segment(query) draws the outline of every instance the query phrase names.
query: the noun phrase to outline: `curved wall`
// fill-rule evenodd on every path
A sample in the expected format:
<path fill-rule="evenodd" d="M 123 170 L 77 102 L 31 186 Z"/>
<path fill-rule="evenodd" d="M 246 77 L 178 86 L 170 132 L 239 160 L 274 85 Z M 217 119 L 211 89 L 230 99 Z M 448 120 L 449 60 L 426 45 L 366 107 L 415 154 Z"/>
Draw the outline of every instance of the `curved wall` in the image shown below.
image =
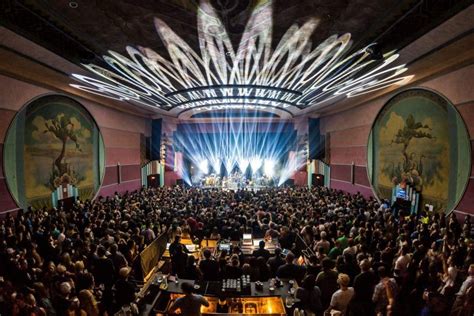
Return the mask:
<path fill-rule="evenodd" d="M 79 102 L 62 95 L 46 95 L 35 99 L 20 110 L 10 125 L 3 146 L 4 172 L 10 193 L 20 207 L 25 208 L 32 206 L 36 208 L 49 207 L 55 204 L 57 200 L 72 196 L 78 196 L 82 199 L 92 199 L 99 190 L 104 171 L 104 150 L 103 139 L 95 121 L 88 112 Z"/>
<path fill-rule="evenodd" d="M 141 134 L 149 136 L 150 132 L 150 120 L 145 118 L 128 114 L 87 101 L 77 98 L 73 98 L 87 109 L 98 125 L 103 137 L 105 148 L 105 174 L 98 195 L 106 196 L 118 192 L 123 192 L 140 188 L 141 184 L 140 172 L 141 160 L 140 154 Z M 0 214 L 19 209 L 8 189 L 3 168 L 3 146 L 8 128 L 16 114 L 25 104 L 41 95 L 54 94 L 55 92 L 21 81 L 8 77 L 0 75 Z"/>
<path fill-rule="evenodd" d="M 398 185 L 403 188 L 409 186 L 419 193 L 419 205 L 432 205 L 435 211 L 450 213 L 462 198 L 471 170 L 471 162 L 470 139 L 463 121 L 458 111 L 447 99 L 431 90 L 415 88 L 405 90 L 397 94 L 385 104 L 374 123 L 369 137 L 368 152 L 368 172 L 372 187 L 378 198 L 392 199 L 393 187 Z"/>
<path fill-rule="evenodd" d="M 353 193 L 360 192 L 366 196 L 373 196 L 367 173 L 367 147 L 369 134 L 373 123 L 377 115 L 386 102 L 398 92 L 393 92 L 391 94 L 348 110 L 330 115 L 322 116 L 321 121 L 321 133 L 329 135 L 330 141 L 331 187 Z M 471 147 L 474 147 L 474 91 L 471 79 L 474 75 L 474 65 L 470 65 L 424 82 L 416 86 L 431 89 L 444 96 L 454 105 L 461 115 L 469 132 Z M 462 198 L 455 208 L 456 212 L 460 214 L 468 213 L 474 215 L 474 167 L 471 167 L 468 184 Z"/>

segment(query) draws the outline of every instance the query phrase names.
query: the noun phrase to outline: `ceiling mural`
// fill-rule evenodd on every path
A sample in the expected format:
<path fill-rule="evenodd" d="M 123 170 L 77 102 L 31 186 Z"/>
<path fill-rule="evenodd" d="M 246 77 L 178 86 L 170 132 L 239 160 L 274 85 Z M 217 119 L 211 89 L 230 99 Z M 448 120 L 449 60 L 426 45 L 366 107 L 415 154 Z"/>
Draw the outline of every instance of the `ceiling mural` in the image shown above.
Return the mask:
<path fill-rule="evenodd" d="M 396 63 L 399 56 L 395 51 L 380 53 L 373 43 L 349 54 L 352 42 L 350 33 L 330 36 L 320 43 L 313 43 L 310 36 L 318 30 L 319 18 L 310 18 L 301 25 L 293 24 L 284 34 L 276 45 L 272 43 L 273 17 L 272 0 L 260 0 L 254 8 L 243 32 L 238 47 L 234 48 L 228 32 L 211 1 L 203 0 L 197 9 L 197 25 L 199 50 L 194 49 L 160 18 L 154 18 L 156 32 L 168 51 L 169 59 L 150 48 L 126 46 L 127 55 L 110 50 L 103 58 L 107 65 L 81 64 L 96 76 L 71 74 L 78 83 L 70 84 L 75 88 L 114 99 L 130 101 L 143 106 L 181 113 L 189 110 L 200 111 L 236 109 L 265 110 L 269 108 L 286 109 L 291 112 L 324 103 L 336 98 L 350 97 L 382 89 L 394 84 L 403 85 L 413 77 L 407 74 L 407 66 Z"/>

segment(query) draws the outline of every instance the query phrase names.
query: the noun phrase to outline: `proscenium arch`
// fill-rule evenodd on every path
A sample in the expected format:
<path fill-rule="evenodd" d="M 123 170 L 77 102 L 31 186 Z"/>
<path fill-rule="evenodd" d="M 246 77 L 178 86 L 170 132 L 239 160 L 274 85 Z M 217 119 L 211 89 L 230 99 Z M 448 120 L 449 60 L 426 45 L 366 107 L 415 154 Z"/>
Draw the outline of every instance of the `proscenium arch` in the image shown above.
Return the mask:
<path fill-rule="evenodd" d="M 247 109 L 255 112 L 267 112 L 275 114 L 279 116 L 279 119 L 291 119 L 294 117 L 293 113 L 285 109 L 273 107 L 267 107 L 263 109 Z M 214 110 L 208 110 L 196 111 L 197 108 L 207 107 L 209 106 L 201 106 L 203 107 L 192 108 L 184 110 L 178 113 L 178 117 L 176 118 L 184 120 L 192 119 L 192 116 L 196 114 L 196 113 L 200 113 L 212 111 L 216 111 Z M 224 111 L 245 111 L 246 109 L 225 109 L 225 108 L 221 110 Z"/>

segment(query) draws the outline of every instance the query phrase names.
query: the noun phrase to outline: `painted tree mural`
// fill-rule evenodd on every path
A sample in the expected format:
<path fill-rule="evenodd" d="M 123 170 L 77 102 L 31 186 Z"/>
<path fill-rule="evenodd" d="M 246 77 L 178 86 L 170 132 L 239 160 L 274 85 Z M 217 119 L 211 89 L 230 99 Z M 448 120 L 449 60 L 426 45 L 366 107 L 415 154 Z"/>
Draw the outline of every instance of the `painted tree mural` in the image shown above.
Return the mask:
<path fill-rule="evenodd" d="M 369 139 L 367 158 L 368 162 L 367 166 L 370 181 L 378 198 L 383 199 L 388 199 L 392 198 L 394 186 L 407 184 L 420 193 L 419 205 L 433 205 L 433 209 L 438 212 L 448 212 L 455 208 L 462 197 L 471 172 L 471 163 L 470 140 L 467 130 L 461 117 L 454 106 L 442 96 L 432 91 L 424 89 L 409 89 L 397 94 L 384 105 L 374 122 Z"/>
<path fill-rule="evenodd" d="M 82 151 L 79 139 L 82 135 L 82 128 L 74 124 L 73 116 L 66 116 L 63 112 L 53 119 L 45 121 L 45 128 L 43 132 L 45 134 L 52 134 L 61 144 L 61 149 L 58 155 L 54 160 L 51 174 L 48 185 L 53 190 L 62 184 L 67 184 L 76 185 L 82 178 L 74 169 L 73 165 L 65 161 L 68 143 L 74 143 L 76 151 L 80 152 Z"/>
<path fill-rule="evenodd" d="M 422 124 L 421 122 L 417 122 L 412 114 L 409 114 L 405 121 L 405 125 L 397 131 L 391 143 L 397 145 L 402 145 L 401 153 L 403 157 L 402 162 L 397 165 L 392 164 L 384 168 L 384 172 L 390 175 L 392 181 L 395 185 L 401 182 L 406 181 L 414 185 L 416 190 L 421 191 L 424 182 L 422 178 L 426 178 L 423 172 L 423 161 L 426 157 L 422 154 L 417 156 L 416 152 L 409 150 L 409 146 L 413 140 L 426 138 L 429 139 L 435 139 L 431 132 L 432 128 L 426 124 Z"/>
<path fill-rule="evenodd" d="M 63 174 L 67 172 L 67 165 L 63 161 L 65 154 L 66 146 L 68 139 L 74 142 L 77 150 L 82 151 L 78 142 L 78 132 L 74 129 L 74 125 L 71 121 L 71 118 L 67 118 L 64 116 L 57 116 L 55 119 L 49 122 L 47 120 L 45 123 L 46 129 L 43 133 L 52 133 L 62 144 L 62 148 L 59 156 L 55 159 L 54 164 L 60 174 Z"/>

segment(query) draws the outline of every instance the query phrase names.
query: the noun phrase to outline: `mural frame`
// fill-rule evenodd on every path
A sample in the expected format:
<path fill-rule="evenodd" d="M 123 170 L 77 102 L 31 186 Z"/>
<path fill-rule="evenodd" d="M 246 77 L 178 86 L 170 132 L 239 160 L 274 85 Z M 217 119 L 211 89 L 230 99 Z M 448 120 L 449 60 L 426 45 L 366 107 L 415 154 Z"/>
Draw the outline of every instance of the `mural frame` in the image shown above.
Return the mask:
<path fill-rule="evenodd" d="M 432 88 L 419 86 L 400 89 L 402 90 L 397 91 L 386 100 L 377 112 L 371 124 L 368 136 L 367 137 L 367 146 L 366 153 L 367 157 L 366 162 L 366 170 L 367 176 L 371 190 L 375 199 L 380 203 L 381 201 L 374 186 L 372 176 L 373 178 L 373 155 L 369 154 L 371 149 L 373 153 L 373 148 L 369 148 L 373 146 L 373 130 L 378 120 L 384 112 L 386 106 L 401 94 L 415 90 L 423 90 L 434 94 L 445 101 L 449 105 L 450 105 L 455 112 L 462 123 L 463 128 L 469 138 L 469 145 L 467 148 L 469 159 L 469 171 L 471 174 L 474 163 L 472 157 L 473 152 L 472 143 L 470 140 L 471 135 L 470 134 L 465 120 L 458 109 L 456 105 L 451 102 L 449 98 L 442 93 Z M 470 175 L 465 182 L 458 198 L 453 205 L 452 209 L 446 209 L 445 216 L 449 216 L 454 212 L 464 196 L 468 187 Z"/>
<path fill-rule="evenodd" d="M 90 111 L 87 106 L 75 98 L 67 94 L 62 93 L 50 92 L 39 94 L 30 99 L 26 102 L 18 109 L 13 117 L 9 123 L 4 137 L 4 143 L 8 137 L 12 127 L 15 124 L 22 112 L 27 111 L 28 106 L 35 102 L 39 99 L 47 97 L 62 97 L 68 99 L 77 104 L 88 114 L 90 118 L 92 123 L 97 127 L 99 137 L 101 138 L 103 146 L 103 159 L 104 163 L 103 168 L 103 172 L 99 174 L 98 184 L 98 188 L 91 199 L 91 201 L 95 200 L 99 195 L 105 177 L 107 152 L 103 135 L 101 128 L 97 121 Z M 17 198 L 17 197 L 12 191 L 12 189 L 5 173 L 6 167 L 6 161 L 5 156 L 6 154 L 5 147 L 2 154 L 3 156 L 2 167 L 4 171 L 5 181 L 6 187 L 10 196 L 15 203 L 17 207 L 13 209 L 7 211 L 7 212 L 20 210 L 27 211 L 21 207 L 21 202 Z"/>

